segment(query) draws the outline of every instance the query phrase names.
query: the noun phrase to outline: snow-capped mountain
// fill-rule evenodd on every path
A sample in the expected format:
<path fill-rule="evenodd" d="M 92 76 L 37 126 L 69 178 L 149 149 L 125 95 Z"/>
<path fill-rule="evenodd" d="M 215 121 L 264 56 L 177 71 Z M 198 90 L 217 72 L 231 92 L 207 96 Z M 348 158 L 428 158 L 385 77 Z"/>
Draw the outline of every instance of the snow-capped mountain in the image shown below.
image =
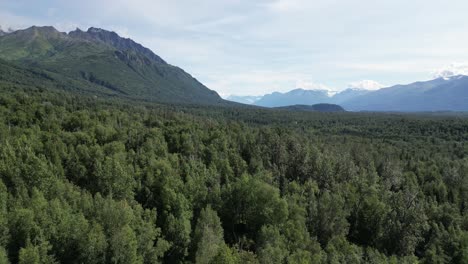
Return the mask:
<path fill-rule="evenodd" d="M 322 103 L 328 103 L 339 104 L 343 102 L 365 94 L 371 91 L 361 87 L 351 87 L 352 86 L 342 91 L 336 91 L 321 89 L 306 89 L 298 88 L 285 93 L 275 92 L 261 96 L 229 96 L 226 100 L 247 104 L 252 104 L 267 107 L 277 107 L 301 104 L 302 105 L 310 105 Z"/>
<path fill-rule="evenodd" d="M 365 94 L 343 102 L 342 105 L 346 110 L 363 111 L 400 111 L 404 112 L 427 111 L 468 111 L 468 76 L 460 75 L 454 76 L 447 76 L 428 81 L 414 83 L 406 85 L 398 85 L 371 92 Z"/>
<path fill-rule="evenodd" d="M 468 64 L 464 63 L 453 63 L 447 66 L 434 72 L 434 76 L 433 74 L 434 79 L 442 78 L 446 80 L 450 80 L 449 79 L 454 77 L 456 78 L 460 76 L 467 76 L 468 74 Z"/>
<path fill-rule="evenodd" d="M 438 73 L 438 78 L 428 81 L 417 82 L 405 85 L 397 85 L 385 88 L 382 85 L 372 81 L 364 81 L 352 84 L 346 89 L 340 92 L 334 93 L 327 90 L 318 89 L 314 90 L 297 89 L 284 93 L 276 92 L 266 95 L 254 102 L 255 105 L 267 107 L 275 107 L 295 105 L 311 105 L 323 103 L 339 104 L 347 110 L 356 111 L 396 111 L 407 112 L 430 111 L 468 111 L 468 76 L 461 74 L 456 74 L 461 71 L 445 71 Z"/>
<path fill-rule="evenodd" d="M 373 91 L 369 90 L 368 90 L 357 88 L 347 88 L 347 89 L 340 92 L 336 94 L 331 98 L 331 102 L 335 103 L 336 104 L 342 104 L 342 103 L 347 101 L 369 93 Z"/>

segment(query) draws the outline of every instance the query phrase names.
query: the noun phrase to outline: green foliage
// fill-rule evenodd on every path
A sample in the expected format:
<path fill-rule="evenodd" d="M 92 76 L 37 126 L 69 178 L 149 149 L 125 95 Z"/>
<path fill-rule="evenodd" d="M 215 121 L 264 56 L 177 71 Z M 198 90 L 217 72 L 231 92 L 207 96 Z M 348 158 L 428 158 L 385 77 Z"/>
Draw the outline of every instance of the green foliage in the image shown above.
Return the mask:
<path fill-rule="evenodd" d="M 288 253 L 286 245 L 286 242 L 284 238 L 280 233 L 278 229 L 272 226 L 268 226 L 264 225 L 261 230 L 259 237 L 259 244 L 258 255 L 261 263 L 283 263 L 287 257 Z"/>
<path fill-rule="evenodd" d="M 389 263 L 467 263 L 468 256 L 468 118 L 452 117 L 348 113 L 303 113 L 275 110 L 141 104 L 135 105 L 134 101 L 94 98 L 75 92 L 58 91 L 46 88 L 56 81 L 33 82 L 35 74 L 3 63 L 0 68 L 11 70 L 12 75 L 2 75 L 0 101 L 0 263 Z M 5 79 L 24 77 L 16 82 Z"/>
<path fill-rule="evenodd" d="M 0 247 L 0 264 L 8 264 L 10 263 L 8 257 L 7 253 L 4 247 Z"/>
<path fill-rule="evenodd" d="M 23 248 L 21 249 L 19 253 L 19 263 L 22 264 L 40 264 L 41 262 L 39 254 L 39 251 L 37 247 L 29 246 L 25 248 Z"/>
<path fill-rule="evenodd" d="M 48 80 L 58 80 L 66 83 L 65 87 L 73 83 L 71 89 L 95 95 L 117 96 L 155 102 L 190 103 L 199 103 L 215 105 L 230 105 L 228 101 L 222 100 L 216 92 L 210 90 L 187 73 L 181 69 L 166 63 L 150 51 L 142 52 L 143 47 L 138 48 L 136 43 L 127 47 L 105 43 L 84 32 L 80 34 L 68 34 L 59 32 L 52 27 L 32 27 L 27 29 L 14 32 L 0 37 L 0 58 L 23 66 L 41 70 L 39 77 Z M 128 41 L 115 35 L 115 42 L 120 43 Z"/>
<path fill-rule="evenodd" d="M 128 226 L 125 226 L 120 229 L 115 231 L 110 240 L 110 250 L 112 255 L 111 260 L 112 263 L 142 263 L 141 259 L 138 259 L 137 252 L 137 241 L 136 236 L 132 229 Z"/>
<path fill-rule="evenodd" d="M 231 185 L 226 188 L 224 194 L 223 214 L 222 219 L 230 241 L 233 242 L 236 238 L 239 240 L 244 240 L 245 246 L 249 247 L 252 240 L 256 237 L 262 226 L 267 225 L 279 225 L 285 221 L 288 213 L 286 202 L 279 196 L 279 191 L 270 185 L 252 177 L 244 175 Z"/>
<path fill-rule="evenodd" d="M 222 244 L 219 249 L 218 253 L 211 261 L 211 263 L 215 264 L 235 264 L 240 263 L 240 259 L 238 255 L 237 254 L 233 252 L 233 250 L 226 245 Z"/>
<path fill-rule="evenodd" d="M 196 247 L 196 252 L 195 257 L 196 263 L 205 264 L 212 263 L 213 259 L 219 254 L 220 248 L 224 246 L 223 230 L 221 224 L 221 222 L 215 211 L 211 210 L 211 206 L 207 206 L 207 208 L 202 210 L 198 219 L 197 224 L 194 231 L 193 242 Z"/>

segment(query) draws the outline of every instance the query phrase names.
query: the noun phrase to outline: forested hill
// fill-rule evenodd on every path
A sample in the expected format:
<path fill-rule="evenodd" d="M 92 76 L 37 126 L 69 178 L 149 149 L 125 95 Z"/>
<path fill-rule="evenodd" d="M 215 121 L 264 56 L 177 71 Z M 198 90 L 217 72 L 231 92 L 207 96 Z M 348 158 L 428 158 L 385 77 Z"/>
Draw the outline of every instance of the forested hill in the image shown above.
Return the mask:
<path fill-rule="evenodd" d="M 280 109 L 294 111 L 308 111 L 329 112 L 342 112 L 346 111 L 340 106 L 335 104 L 330 104 L 322 103 L 324 104 L 306 105 L 294 105 L 288 106 L 276 107 L 276 109 Z"/>
<path fill-rule="evenodd" d="M 0 79 L 0 263 L 418 263 L 468 263 L 468 119 L 462 116 L 456 117 L 387 114 L 298 112 L 265 109 L 206 106 L 138 104 L 121 96 L 109 96 L 101 85 L 82 86 L 89 81 L 49 71 L 25 69 L 16 64 L 2 61 Z M 85 86 L 100 94 L 83 92 Z"/>
<path fill-rule="evenodd" d="M 234 104 L 223 100 L 215 91 L 209 89 L 183 70 L 167 63 L 157 55 L 148 49 L 130 39 L 122 38 L 115 33 L 101 29 L 91 28 L 86 32 L 78 29 L 68 34 L 60 32 L 52 27 L 38 27 L 34 26 L 27 29 L 14 31 L 0 36 L 0 58 L 24 67 L 42 71 L 61 79 L 68 79 L 75 84 L 75 88 L 88 93 L 94 91 L 114 96 L 157 102 L 220 105 L 227 105 Z"/>

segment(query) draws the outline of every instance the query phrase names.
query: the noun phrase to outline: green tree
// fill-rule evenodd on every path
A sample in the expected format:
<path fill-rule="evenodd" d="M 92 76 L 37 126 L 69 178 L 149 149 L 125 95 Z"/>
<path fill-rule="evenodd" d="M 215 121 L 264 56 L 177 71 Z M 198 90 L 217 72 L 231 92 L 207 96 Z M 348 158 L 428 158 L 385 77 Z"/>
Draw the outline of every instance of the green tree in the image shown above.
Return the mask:
<path fill-rule="evenodd" d="M 262 226 L 267 224 L 274 225 L 278 225 L 286 221 L 288 213 L 287 203 L 279 196 L 279 190 L 268 184 L 258 180 L 250 176 L 244 175 L 224 191 L 224 196 L 223 215 L 222 219 L 224 224 L 225 230 L 229 230 L 228 235 L 236 243 L 241 240 L 241 236 L 246 235 L 248 239 L 254 239 Z"/>
<path fill-rule="evenodd" d="M 222 244 L 219 248 L 218 253 L 211 261 L 212 264 L 241 264 L 240 259 L 237 253 L 235 252 L 225 244 Z"/>
<path fill-rule="evenodd" d="M 260 233 L 260 237 L 258 243 L 259 247 L 258 252 L 260 263 L 283 263 L 289 254 L 286 244 L 285 238 L 280 234 L 279 229 L 273 226 L 268 225 L 262 227 Z"/>
<path fill-rule="evenodd" d="M 40 256 L 38 247 L 37 247 L 29 245 L 27 247 L 23 248 L 20 249 L 19 254 L 19 263 L 22 264 L 41 264 Z"/>
<path fill-rule="evenodd" d="M 204 209 L 202 209 L 195 228 L 194 233 L 194 238 L 193 242 L 196 247 L 196 252 L 195 257 L 196 263 L 205 264 L 212 263 L 212 260 L 217 256 L 220 249 L 224 244 L 223 231 L 220 220 L 215 211 L 209 205 Z"/>
<path fill-rule="evenodd" d="M 8 255 L 4 247 L 0 246 L 0 264 L 8 264 L 10 263 L 8 257 Z"/>
<path fill-rule="evenodd" d="M 107 247 L 107 243 L 103 228 L 98 223 L 94 223 L 88 231 L 86 238 L 80 246 L 82 250 L 80 258 L 82 259 L 84 263 L 96 264 L 105 262 L 106 253 Z"/>
<path fill-rule="evenodd" d="M 2 180 L 0 178 L 0 247 L 4 247 L 6 246 L 9 239 L 8 218 L 7 206 L 8 196 L 8 192 L 6 186 L 4 185 Z"/>
<path fill-rule="evenodd" d="M 115 231 L 115 232 L 110 239 L 109 245 L 111 253 L 110 259 L 112 263 L 116 264 L 121 263 L 126 263 L 131 264 L 138 263 L 142 263 L 142 259 L 137 255 L 137 242 L 136 235 L 130 227 L 126 225 L 120 229 Z"/>

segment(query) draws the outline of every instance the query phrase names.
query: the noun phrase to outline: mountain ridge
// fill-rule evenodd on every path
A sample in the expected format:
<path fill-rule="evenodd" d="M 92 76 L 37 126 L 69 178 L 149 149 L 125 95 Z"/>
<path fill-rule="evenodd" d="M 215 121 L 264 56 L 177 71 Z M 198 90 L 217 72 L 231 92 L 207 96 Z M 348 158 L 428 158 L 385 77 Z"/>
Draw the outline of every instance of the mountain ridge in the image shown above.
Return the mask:
<path fill-rule="evenodd" d="M 339 104 L 348 99 L 365 94 L 373 91 L 360 88 L 348 88 L 342 91 L 333 94 L 329 91 L 324 89 L 309 89 L 297 88 L 284 93 L 280 92 L 274 92 L 260 96 L 230 96 L 226 99 L 242 103 L 248 103 L 265 107 L 276 107 L 300 104 L 306 105 L 310 105 L 322 103 Z"/>
<path fill-rule="evenodd" d="M 468 111 L 468 76 L 454 76 L 454 78 L 437 78 L 432 80 L 415 82 L 405 85 L 397 85 L 381 89 L 364 95 L 345 102 L 343 106 L 347 109 L 355 111 L 395 111 L 406 112 L 429 111 Z"/>
<path fill-rule="evenodd" d="M 343 106 L 346 110 L 355 111 L 386 111 L 409 112 L 444 111 L 468 111 L 468 76 L 460 75 L 455 76 L 441 77 L 427 81 L 419 81 L 408 84 L 400 84 L 375 90 L 370 90 L 350 88 L 346 89 L 331 96 L 324 90 L 313 90 L 295 89 L 285 93 L 274 92 L 266 95 L 252 104 L 268 107 L 272 107 L 287 106 L 301 104 L 310 105 L 322 103 L 337 104 Z"/>
<path fill-rule="evenodd" d="M 113 47 L 119 50 L 133 49 L 158 62 L 167 64 L 167 62 L 157 55 L 154 52 L 129 38 L 124 38 L 119 36 L 116 32 L 110 31 L 105 30 L 100 28 L 91 27 L 85 32 L 78 28 L 76 30 L 68 32 L 68 36 L 75 38 L 79 38 L 100 41 Z"/>
<path fill-rule="evenodd" d="M 0 58 L 12 62 L 27 68 L 32 67 L 63 75 L 69 78 L 85 81 L 91 86 L 100 86 L 112 94 L 116 93 L 121 96 L 158 102 L 224 105 L 235 104 L 224 100 L 214 91 L 209 89 L 189 74 L 180 68 L 169 64 L 149 49 L 130 39 L 123 38 L 114 32 L 96 28 L 91 28 L 86 32 L 79 30 L 72 31 L 68 34 L 49 26 L 40 27 L 33 26 L 26 29 L 18 30 L 0 37 Z"/>
<path fill-rule="evenodd" d="M 275 92 L 268 94 L 264 95 L 261 99 L 255 102 L 255 105 L 266 107 L 276 107 L 301 104 L 299 105 L 311 105 L 319 103 L 326 103 L 325 100 L 327 100 L 328 94 L 327 90 L 307 90 L 300 88 L 298 88 L 285 93 Z"/>

